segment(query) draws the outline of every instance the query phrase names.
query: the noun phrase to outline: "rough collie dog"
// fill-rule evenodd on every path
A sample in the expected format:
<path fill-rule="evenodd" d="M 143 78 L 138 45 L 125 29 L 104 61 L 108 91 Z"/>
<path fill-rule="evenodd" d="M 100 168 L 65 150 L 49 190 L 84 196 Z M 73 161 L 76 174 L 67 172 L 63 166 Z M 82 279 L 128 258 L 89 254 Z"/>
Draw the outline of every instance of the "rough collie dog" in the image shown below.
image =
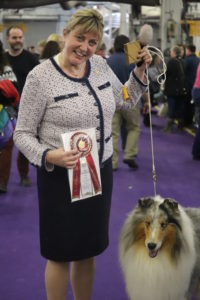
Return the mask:
<path fill-rule="evenodd" d="M 130 300 L 171 300 L 200 299 L 200 209 L 188 208 L 184 208 L 172 199 L 164 199 L 159 196 L 154 197 L 144 198 L 139 200 L 137 207 L 130 213 L 121 231 L 119 246 L 119 252 L 120 262 L 125 280 L 127 293 Z"/>

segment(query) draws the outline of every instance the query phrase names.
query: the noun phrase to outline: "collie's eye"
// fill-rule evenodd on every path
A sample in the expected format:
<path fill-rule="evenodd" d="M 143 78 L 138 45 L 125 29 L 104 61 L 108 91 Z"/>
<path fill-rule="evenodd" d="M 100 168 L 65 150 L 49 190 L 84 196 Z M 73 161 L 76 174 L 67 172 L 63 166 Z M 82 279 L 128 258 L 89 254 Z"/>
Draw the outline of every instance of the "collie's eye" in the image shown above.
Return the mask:
<path fill-rule="evenodd" d="M 167 225 L 166 223 L 162 222 L 160 225 L 163 230 Z"/>
<path fill-rule="evenodd" d="M 151 226 L 150 225 L 150 222 L 149 221 L 145 221 L 146 228 L 147 227 Z"/>

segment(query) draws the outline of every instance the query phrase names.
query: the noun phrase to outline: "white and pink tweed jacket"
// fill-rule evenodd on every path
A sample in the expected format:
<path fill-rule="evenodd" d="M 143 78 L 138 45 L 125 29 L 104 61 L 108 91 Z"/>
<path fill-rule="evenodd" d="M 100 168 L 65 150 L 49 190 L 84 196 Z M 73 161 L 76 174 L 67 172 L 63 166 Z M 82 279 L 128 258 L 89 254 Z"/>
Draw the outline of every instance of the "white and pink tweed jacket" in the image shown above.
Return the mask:
<path fill-rule="evenodd" d="M 122 85 L 121 83 L 107 64 L 105 59 L 95 55 L 88 61 L 87 68 L 87 72 L 84 78 L 80 79 L 69 77 L 62 71 L 53 58 L 47 60 L 34 68 L 28 75 L 23 91 L 20 102 L 20 106 L 17 124 L 14 136 L 14 140 L 18 148 L 29 160 L 33 165 L 42 166 L 44 161 L 44 155 L 48 149 L 54 149 L 62 146 L 61 139 L 61 134 L 70 131 L 79 130 L 94 127 L 96 128 L 96 138 L 98 146 L 100 163 L 102 163 L 110 157 L 113 151 L 112 142 L 112 118 L 116 109 L 126 109 L 134 106 L 146 89 L 147 85 L 140 81 L 132 71 L 129 79 L 126 84 L 130 99 L 125 102 L 122 95 Z"/>

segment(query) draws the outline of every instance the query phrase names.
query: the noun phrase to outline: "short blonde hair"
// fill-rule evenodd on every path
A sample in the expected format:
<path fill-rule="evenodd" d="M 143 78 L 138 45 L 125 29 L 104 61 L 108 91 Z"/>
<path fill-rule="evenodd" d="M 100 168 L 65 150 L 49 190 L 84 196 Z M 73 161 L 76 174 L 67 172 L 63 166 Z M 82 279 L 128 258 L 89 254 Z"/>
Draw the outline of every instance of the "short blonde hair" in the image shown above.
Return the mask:
<path fill-rule="evenodd" d="M 103 41 L 102 43 L 99 43 L 97 50 L 106 50 L 106 45 Z"/>
<path fill-rule="evenodd" d="M 85 33 L 92 32 L 98 35 L 99 36 L 99 40 L 101 41 L 103 34 L 103 30 L 104 26 L 103 21 L 103 17 L 97 10 L 93 9 L 80 9 L 75 12 L 70 18 L 66 26 L 66 30 L 69 32 L 73 30 L 77 27 L 78 27 L 81 33 Z"/>
<path fill-rule="evenodd" d="M 47 42 L 52 41 L 54 41 L 58 43 L 61 41 L 62 37 L 61 35 L 54 33 L 53 33 L 49 35 L 47 39 Z"/>
<path fill-rule="evenodd" d="M 40 40 L 39 42 L 38 40 L 37 46 L 41 47 L 45 47 L 46 43 L 47 43 L 46 40 Z"/>

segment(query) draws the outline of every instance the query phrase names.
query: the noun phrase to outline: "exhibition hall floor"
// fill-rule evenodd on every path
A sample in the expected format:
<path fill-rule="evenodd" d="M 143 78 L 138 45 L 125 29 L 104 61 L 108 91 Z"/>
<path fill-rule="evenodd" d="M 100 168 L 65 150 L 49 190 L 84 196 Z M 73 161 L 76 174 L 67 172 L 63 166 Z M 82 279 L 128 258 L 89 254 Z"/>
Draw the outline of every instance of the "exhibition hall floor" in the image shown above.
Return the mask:
<path fill-rule="evenodd" d="M 31 166 L 30 174 L 32 181 L 32 186 L 28 188 L 19 186 L 19 178 L 16 167 L 16 156 L 17 150 L 14 148 L 13 158 L 12 171 L 7 194 L 0 194 L 0 299 L 5 300 L 45 300 L 44 277 L 45 260 L 40 256 L 39 241 L 38 216 L 38 209 L 35 168 Z M 139 169 L 135 172 L 122 162 L 123 158 L 121 150 L 120 155 L 120 163 L 119 168 L 114 174 L 114 182 L 111 213 L 110 224 L 110 246 L 105 252 L 96 258 L 96 271 L 93 291 L 92 300 L 127 300 L 123 279 L 118 260 L 118 242 L 120 230 L 127 215 L 135 206 L 139 198 L 150 195 L 154 195 L 152 176 L 152 160 L 149 128 L 145 127 L 141 121 L 141 132 L 139 140 L 139 153 L 137 159 Z M 199 182 L 200 174 L 200 161 L 193 161 L 191 152 L 193 137 L 186 132 L 181 133 L 175 130 L 173 133 L 164 133 L 162 130 L 165 124 L 165 120 L 153 114 L 153 129 L 155 164 L 157 179 L 156 183 L 157 193 L 164 197 L 170 197 L 175 199 L 185 206 L 200 206 L 200 186 Z M 67 300 L 73 300 L 71 288 L 69 284 L 68 295 Z"/>

